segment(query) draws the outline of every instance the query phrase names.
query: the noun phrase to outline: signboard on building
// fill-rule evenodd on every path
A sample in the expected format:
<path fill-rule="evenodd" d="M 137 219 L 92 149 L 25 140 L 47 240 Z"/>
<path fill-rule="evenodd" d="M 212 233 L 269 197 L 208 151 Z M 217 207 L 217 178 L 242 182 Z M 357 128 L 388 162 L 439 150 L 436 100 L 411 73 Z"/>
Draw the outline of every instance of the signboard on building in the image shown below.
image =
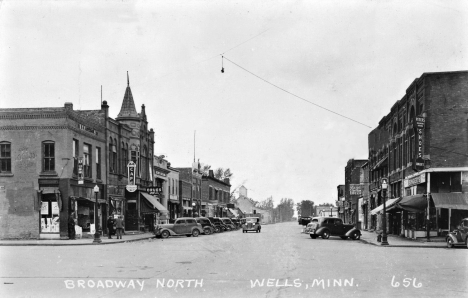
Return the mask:
<path fill-rule="evenodd" d="M 83 157 L 78 157 L 78 184 L 84 184 L 83 166 Z"/>
<path fill-rule="evenodd" d="M 415 171 L 419 171 L 423 170 L 425 165 L 423 157 L 423 135 L 424 131 L 425 119 L 424 117 L 415 117 L 414 121 L 415 139 L 415 154 L 413 162 L 413 168 Z"/>
<path fill-rule="evenodd" d="M 360 184 L 350 184 L 349 187 L 350 195 L 362 195 L 362 185 Z"/>
<path fill-rule="evenodd" d="M 425 177 L 426 177 L 424 172 L 423 174 L 421 174 L 411 178 L 406 178 L 404 181 L 404 186 L 405 188 L 413 186 L 418 184 L 425 183 L 426 181 Z"/>
<path fill-rule="evenodd" d="M 131 192 L 135 192 L 137 189 L 137 185 L 135 185 L 135 172 L 136 164 L 132 161 L 130 161 L 127 166 L 128 170 L 128 184 L 126 187 L 127 191 Z"/>
<path fill-rule="evenodd" d="M 146 192 L 151 195 L 160 195 L 162 192 L 162 187 L 146 187 Z"/>

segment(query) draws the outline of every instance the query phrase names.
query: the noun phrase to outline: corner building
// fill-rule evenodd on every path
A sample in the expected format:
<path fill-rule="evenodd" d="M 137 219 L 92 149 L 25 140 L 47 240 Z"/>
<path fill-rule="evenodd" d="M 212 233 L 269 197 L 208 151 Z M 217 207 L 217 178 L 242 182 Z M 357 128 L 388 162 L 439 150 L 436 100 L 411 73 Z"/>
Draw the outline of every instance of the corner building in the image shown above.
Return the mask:
<path fill-rule="evenodd" d="M 383 211 L 383 200 L 386 201 L 388 233 L 413 238 L 426 237 L 429 231 L 430 236 L 442 236 L 457 226 L 461 219 L 468 216 L 468 71 L 425 73 L 408 87 L 403 98 L 395 103 L 388 114 L 382 118 L 378 126 L 368 136 L 369 151 L 370 197 L 372 209 L 371 224 L 381 229 L 380 215 Z M 381 178 L 388 178 L 389 189 L 384 197 L 381 187 Z"/>

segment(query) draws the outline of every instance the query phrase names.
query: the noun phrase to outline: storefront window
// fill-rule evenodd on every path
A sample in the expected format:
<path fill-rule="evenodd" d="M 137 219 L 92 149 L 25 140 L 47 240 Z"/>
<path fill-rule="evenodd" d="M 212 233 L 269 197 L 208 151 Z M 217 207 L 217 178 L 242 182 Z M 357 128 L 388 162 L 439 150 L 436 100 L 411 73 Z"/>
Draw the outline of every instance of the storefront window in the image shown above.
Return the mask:
<path fill-rule="evenodd" d="M 59 215 L 59 208 L 58 203 L 56 198 L 56 194 L 42 194 L 41 216 L 41 233 L 59 233 L 59 222 L 60 224 Z"/>

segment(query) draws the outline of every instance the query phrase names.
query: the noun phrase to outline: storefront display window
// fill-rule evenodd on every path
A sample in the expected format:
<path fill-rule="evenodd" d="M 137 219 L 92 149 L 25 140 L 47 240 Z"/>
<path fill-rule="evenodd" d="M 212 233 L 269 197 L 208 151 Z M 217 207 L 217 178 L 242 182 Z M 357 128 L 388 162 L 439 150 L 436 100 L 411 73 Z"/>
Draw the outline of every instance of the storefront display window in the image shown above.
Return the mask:
<path fill-rule="evenodd" d="M 59 233 L 60 220 L 59 213 L 59 206 L 55 194 L 45 194 L 42 196 L 41 215 L 41 233 Z"/>

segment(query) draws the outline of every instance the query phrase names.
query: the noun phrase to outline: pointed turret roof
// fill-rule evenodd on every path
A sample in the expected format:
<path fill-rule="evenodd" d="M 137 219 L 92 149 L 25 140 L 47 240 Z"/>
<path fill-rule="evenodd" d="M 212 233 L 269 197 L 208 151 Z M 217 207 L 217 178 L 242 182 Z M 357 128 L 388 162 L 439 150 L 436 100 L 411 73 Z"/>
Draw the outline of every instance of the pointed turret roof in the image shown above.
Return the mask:
<path fill-rule="evenodd" d="M 136 110 L 135 105 L 132 94 L 129 84 L 129 79 L 128 70 L 127 73 L 127 86 L 122 104 L 120 112 L 117 117 L 117 121 L 120 118 L 139 118 L 139 116 Z"/>

